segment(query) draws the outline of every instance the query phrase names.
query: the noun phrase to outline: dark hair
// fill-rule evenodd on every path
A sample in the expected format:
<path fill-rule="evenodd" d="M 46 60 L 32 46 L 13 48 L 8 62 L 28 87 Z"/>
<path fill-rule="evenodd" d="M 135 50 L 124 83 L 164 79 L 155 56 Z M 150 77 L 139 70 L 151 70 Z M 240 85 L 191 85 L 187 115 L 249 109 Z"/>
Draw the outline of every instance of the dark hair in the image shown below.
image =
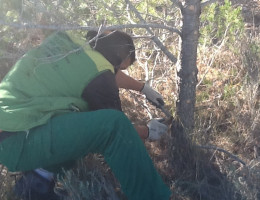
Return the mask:
<path fill-rule="evenodd" d="M 107 31 L 100 34 L 99 33 L 99 36 L 97 31 L 89 31 L 86 36 L 86 38 L 90 41 L 89 43 L 92 48 L 100 53 L 114 66 L 115 70 L 118 70 L 120 64 L 128 57 L 130 58 L 131 64 L 135 61 L 135 47 L 132 38 L 127 34 L 123 32 L 119 31 Z M 97 35 L 99 37 L 95 38 Z"/>

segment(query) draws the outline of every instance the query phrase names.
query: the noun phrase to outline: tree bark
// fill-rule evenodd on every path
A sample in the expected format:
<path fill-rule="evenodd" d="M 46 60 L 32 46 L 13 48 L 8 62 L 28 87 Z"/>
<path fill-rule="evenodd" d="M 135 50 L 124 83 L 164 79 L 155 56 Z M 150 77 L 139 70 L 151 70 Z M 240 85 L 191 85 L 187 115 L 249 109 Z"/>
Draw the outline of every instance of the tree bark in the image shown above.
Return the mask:
<path fill-rule="evenodd" d="M 191 131 L 194 127 L 194 114 L 196 98 L 196 93 L 197 75 L 198 71 L 196 63 L 197 59 L 197 49 L 199 34 L 199 18 L 201 9 L 200 0 L 186 0 L 184 5 L 181 10 L 183 17 L 183 24 L 181 38 L 182 42 L 181 44 L 180 63 L 177 67 L 177 78 L 178 98 L 176 103 L 177 111 L 177 116 L 179 121 L 185 130 Z"/>
<path fill-rule="evenodd" d="M 196 63 L 197 57 L 197 49 L 199 34 L 199 28 L 200 4 L 200 0 L 185 0 L 185 4 L 180 8 L 182 12 L 183 18 L 183 23 L 181 35 L 181 45 L 180 62 L 177 66 L 177 88 L 176 117 L 172 124 L 171 130 L 173 150 L 171 155 L 174 172 L 178 174 L 182 174 L 181 176 L 185 177 L 191 170 L 196 168 L 196 151 L 191 139 L 190 134 L 194 127 L 194 113 L 195 109 L 196 95 L 197 75 L 198 71 Z"/>

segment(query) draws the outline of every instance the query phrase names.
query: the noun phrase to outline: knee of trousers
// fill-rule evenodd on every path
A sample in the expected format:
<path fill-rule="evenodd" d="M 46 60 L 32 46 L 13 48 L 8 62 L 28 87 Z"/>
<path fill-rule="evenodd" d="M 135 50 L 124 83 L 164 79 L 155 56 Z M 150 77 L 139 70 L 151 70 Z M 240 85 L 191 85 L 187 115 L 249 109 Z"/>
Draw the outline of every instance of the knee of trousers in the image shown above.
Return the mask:
<path fill-rule="evenodd" d="M 111 120 L 114 125 L 118 127 L 119 126 L 124 126 L 122 127 L 128 126 L 132 126 L 131 122 L 130 121 L 124 113 L 120 111 L 114 110 L 110 109 L 112 110 L 108 110 L 109 112 L 109 120 Z"/>
<path fill-rule="evenodd" d="M 108 118 L 109 123 L 113 128 L 113 130 L 116 130 L 121 132 L 121 134 L 123 134 L 129 131 L 135 131 L 135 130 L 131 122 L 123 112 L 115 110 L 108 110 L 109 114 L 109 120 Z"/>

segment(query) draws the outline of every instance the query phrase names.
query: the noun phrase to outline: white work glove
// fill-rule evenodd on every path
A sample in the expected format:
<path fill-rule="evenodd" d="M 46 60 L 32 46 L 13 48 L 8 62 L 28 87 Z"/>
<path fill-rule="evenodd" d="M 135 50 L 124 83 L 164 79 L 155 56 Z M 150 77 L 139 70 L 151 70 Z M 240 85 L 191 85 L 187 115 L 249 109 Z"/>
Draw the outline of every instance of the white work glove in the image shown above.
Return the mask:
<path fill-rule="evenodd" d="M 168 128 L 168 126 L 160 122 L 164 120 L 162 119 L 152 119 L 147 125 L 149 129 L 149 134 L 148 138 L 152 140 L 159 140 L 163 134 L 164 135 L 167 132 Z"/>
<path fill-rule="evenodd" d="M 157 107 L 163 106 L 164 104 L 163 98 L 161 94 L 160 94 L 149 86 L 146 82 L 142 90 L 141 91 L 151 103 Z"/>

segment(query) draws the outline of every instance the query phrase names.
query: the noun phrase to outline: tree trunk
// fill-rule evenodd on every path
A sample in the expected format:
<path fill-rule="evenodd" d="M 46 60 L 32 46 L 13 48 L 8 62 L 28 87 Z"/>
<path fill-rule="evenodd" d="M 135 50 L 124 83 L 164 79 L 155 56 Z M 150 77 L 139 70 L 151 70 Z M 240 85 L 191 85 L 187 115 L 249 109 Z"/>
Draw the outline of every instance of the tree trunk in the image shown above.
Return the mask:
<path fill-rule="evenodd" d="M 194 147 L 191 141 L 190 134 L 194 127 L 194 112 L 195 108 L 196 94 L 197 74 L 198 72 L 196 64 L 197 56 L 197 46 L 198 44 L 199 32 L 200 0 L 185 0 L 185 5 L 181 7 L 183 18 L 183 24 L 181 38 L 182 39 L 181 43 L 180 63 L 177 67 L 177 86 L 178 98 L 176 104 L 177 109 L 176 112 L 176 120 L 172 124 L 172 136 L 173 140 L 172 143 L 173 147 L 172 156 L 173 161 L 172 162 L 175 174 L 182 174 L 185 176 L 187 175 L 186 171 L 188 172 L 196 167 L 196 152 Z"/>
<path fill-rule="evenodd" d="M 180 58 L 181 62 L 177 69 L 177 77 L 178 95 L 178 99 L 176 104 L 177 108 L 177 116 L 181 124 L 185 130 L 191 131 L 194 126 L 194 112 L 195 108 L 196 94 L 197 74 L 198 72 L 196 64 L 197 58 L 197 49 L 199 34 L 199 28 L 200 4 L 200 0 L 186 0 L 183 9 L 182 7 L 183 22 L 182 33 L 181 37 L 182 41 Z"/>

